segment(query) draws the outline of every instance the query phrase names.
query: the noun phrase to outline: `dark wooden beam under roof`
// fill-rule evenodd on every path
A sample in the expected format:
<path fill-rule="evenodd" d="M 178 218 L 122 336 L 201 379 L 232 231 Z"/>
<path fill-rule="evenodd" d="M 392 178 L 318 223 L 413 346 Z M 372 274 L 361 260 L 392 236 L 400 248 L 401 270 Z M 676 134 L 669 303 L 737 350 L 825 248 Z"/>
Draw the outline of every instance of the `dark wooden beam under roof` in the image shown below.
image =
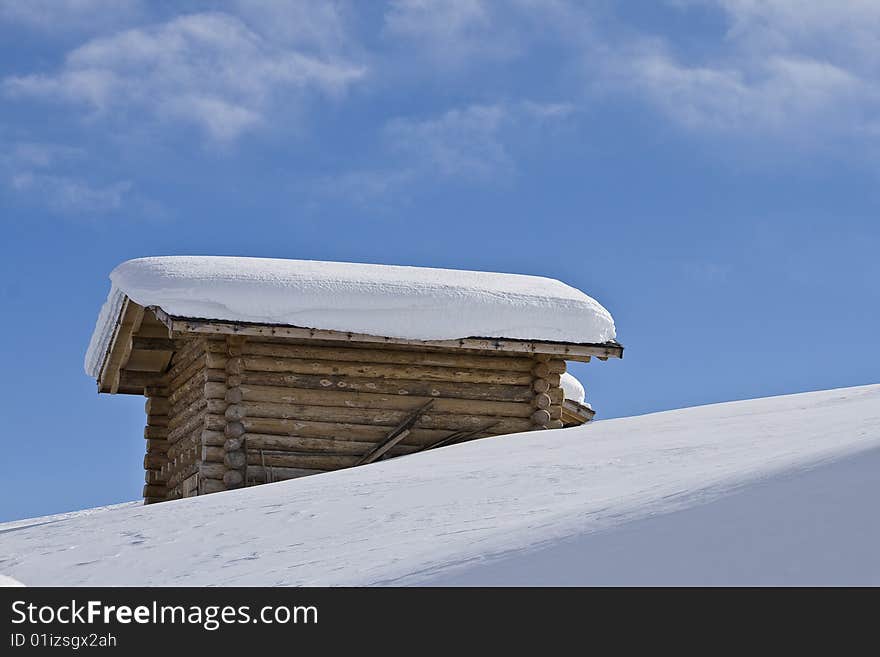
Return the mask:
<path fill-rule="evenodd" d="M 601 344 L 588 344 L 472 337 L 452 340 L 415 340 L 339 331 L 313 329 L 281 325 L 259 324 L 175 317 L 169 315 L 157 307 L 151 307 L 158 319 L 164 323 L 174 336 L 195 333 L 222 335 L 237 335 L 359 343 L 446 349 L 455 348 L 487 352 L 502 352 L 532 354 L 544 354 L 567 360 L 587 362 L 594 356 L 602 360 L 623 357 L 623 346 L 614 341 Z"/>

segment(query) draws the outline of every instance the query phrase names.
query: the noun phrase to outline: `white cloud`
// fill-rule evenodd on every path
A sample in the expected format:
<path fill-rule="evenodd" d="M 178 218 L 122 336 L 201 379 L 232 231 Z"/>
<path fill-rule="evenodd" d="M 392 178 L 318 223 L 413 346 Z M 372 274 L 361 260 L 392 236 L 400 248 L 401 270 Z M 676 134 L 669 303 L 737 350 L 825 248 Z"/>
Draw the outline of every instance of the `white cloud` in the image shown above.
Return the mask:
<path fill-rule="evenodd" d="M 594 102 L 597 89 L 644 99 L 673 121 L 693 131 L 750 135 L 773 139 L 831 142 L 840 135 L 875 135 L 880 129 L 880 3 L 875 0 L 842 0 L 833 4 L 800 0 L 666 0 L 677 20 L 688 19 L 687 13 L 697 5 L 717 11 L 726 26 L 721 37 L 704 27 L 692 33 L 686 41 L 661 31 L 671 22 L 657 21 L 651 33 L 647 20 L 638 28 L 615 11 L 623 4 L 566 0 L 513 0 L 505 4 L 481 0 L 398 0 L 390 4 L 385 16 L 385 35 L 407 45 L 417 56 L 427 56 L 436 68 L 471 73 L 485 63 L 554 53 L 559 63 L 548 68 L 548 78 L 572 86 L 580 83 L 582 104 Z M 580 80 L 569 74 L 579 68 Z"/>
<path fill-rule="evenodd" d="M 390 121 L 385 128 L 386 138 L 394 150 L 405 155 L 408 160 L 440 176 L 487 179 L 511 171 L 514 165 L 503 140 L 502 131 L 513 118 L 508 107 L 503 105 L 472 105 L 461 109 L 453 109 L 436 118 L 419 120 L 408 118 L 400 118 Z"/>
<path fill-rule="evenodd" d="M 404 42 L 409 52 L 429 58 L 434 64 L 449 68 L 464 66 L 478 59 L 503 59 L 513 56 L 521 50 L 516 32 L 505 18 L 505 13 L 515 9 L 512 3 L 494 3 L 483 0 L 391 0 L 384 18 L 384 31 L 387 36 Z"/>
<path fill-rule="evenodd" d="M 473 104 L 453 109 L 432 117 L 397 117 L 386 122 L 383 132 L 384 155 L 371 158 L 383 164 L 371 168 L 350 171 L 318 181 L 317 191 L 323 195 L 341 196 L 355 203 L 363 204 L 392 196 L 399 197 L 402 191 L 428 180 L 433 184 L 452 181 L 469 185 L 490 185 L 507 182 L 518 173 L 516 148 L 524 133 L 534 130 L 540 131 L 569 117 L 576 108 L 568 103 L 546 103 L 531 101 Z"/>
<path fill-rule="evenodd" d="M 95 217 L 99 216 L 124 214 L 128 217 L 164 217 L 168 214 L 159 204 L 137 193 L 131 180 L 95 181 L 84 172 L 83 162 L 87 161 L 87 154 L 83 149 L 52 143 L 30 142 L 12 142 L 0 144 L 0 182 L 5 183 L 5 187 L 28 203 L 45 207 L 54 214 Z"/>
<path fill-rule="evenodd" d="M 641 94 L 674 120 L 689 128 L 705 130 L 748 132 L 781 136 L 791 132 L 803 133 L 806 127 L 824 125 L 823 131 L 852 128 L 860 104 L 876 102 L 876 89 L 844 69 L 814 59 L 774 55 L 756 62 L 732 61 L 724 63 L 689 64 L 681 62 L 663 46 L 616 56 L 610 67 L 611 74 L 619 77 L 614 84 L 633 90 Z M 848 120 L 842 121 L 842 112 L 846 113 Z"/>
<path fill-rule="evenodd" d="M 95 30 L 127 20 L 140 14 L 142 7 L 141 0 L 0 0 L 0 22 L 12 23 L 50 32 L 74 30 Z"/>
<path fill-rule="evenodd" d="M 45 205 L 52 211 L 63 214 L 92 215 L 101 215 L 119 211 L 128 203 L 132 190 L 132 184 L 128 181 L 121 181 L 106 185 L 94 185 L 84 180 L 71 177 L 29 172 L 12 175 L 10 185 L 15 191 L 27 194 L 31 198 Z"/>
<path fill-rule="evenodd" d="M 354 22 L 353 11 L 347 3 L 322 0 L 300 0 L 293 2 L 286 0 L 233 0 L 231 6 L 237 15 L 257 31 L 274 40 L 292 45 L 311 48 L 319 52 L 335 55 L 356 49 L 351 34 Z"/>
<path fill-rule="evenodd" d="M 122 31 L 111 36 L 92 39 L 68 54 L 58 73 L 8 77 L 2 87 L 9 97 L 37 97 L 86 105 L 99 116 L 129 111 L 146 113 L 163 120 L 181 120 L 195 124 L 217 141 L 231 141 L 264 120 L 279 98 L 296 103 L 309 91 L 331 96 L 340 94 L 366 73 L 363 68 L 336 58 L 308 54 L 269 40 L 249 28 L 239 19 L 223 13 L 204 13 L 181 16 L 162 24 Z"/>
<path fill-rule="evenodd" d="M 676 0 L 671 3 L 684 11 L 697 4 L 717 8 L 727 20 L 726 38 L 703 51 L 699 57 L 682 53 L 673 39 L 659 35 L 637 35 L 618 46 L 604 47 L 600 61 L 600 75 L 609 86 L 637 92 L 677 122 L 691 129 L 730 132 L 775 138 L 811 141 L 871 133 L 880 115 L 880 83 L 876 72 L 880 57 L 880 3 L 855 0 L 836 3 L 813 3 L 791 0 Z"/>

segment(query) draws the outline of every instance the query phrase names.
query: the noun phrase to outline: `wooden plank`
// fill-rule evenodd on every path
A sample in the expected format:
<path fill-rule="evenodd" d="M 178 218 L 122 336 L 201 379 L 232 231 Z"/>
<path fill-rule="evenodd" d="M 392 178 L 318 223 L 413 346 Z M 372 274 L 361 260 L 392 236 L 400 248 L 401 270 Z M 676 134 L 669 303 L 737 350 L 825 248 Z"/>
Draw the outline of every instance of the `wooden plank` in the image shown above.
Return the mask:
<path fill-rule="evenodd" d="M 429 400 L 402 420 L 400 424 L 390 431 L 385 439 L 378 445 L 362 457 L 356 464 L 361 465 L 368 464 L 377 460 L 410 434 L 412 428 L 418 421 L 420 416 L 433 405 L 434 400 Z"/>
<path fill-rule="evenodd" d="M 562 403 L 562 409 L 561 418 L 567 424 L 572 424 L 579 425 L 590 421 L 595 416 L 595 412 L 590 408 L 573 400 L 565 399 Z"/>
<path fill-rule="evenodd" d="M 376 446 L 376 441 L 357 441 L 340 438 L 314 438 L 295 436 L 282 436 L 267 434 L 247 433 L 247 452 L 265 450 L 322 453 L 332 453 L 355 456 L 359 457 Z M 419 450 L 423 447 L 417 445 L 399 444 L 392 450 L 397 454 L 408 454 Z M 225 438 L 221 432 L 205 432 L 209 434 L 207 442 L 216 442 L 219 444 L 209 446 L 222 446 Z"/>
<path fill-rule="evenodd" d="M 500 338 L 471 337 L 454 340 L 433 340 L 423 341 L 355 333 L 284 326 L 202 320 L 170 316 L 159 308 L 155 308 L 156 315 L 175 334 L 237 335 L 322 340 L 377 345 L 403 345 L 479 351 L 553 355 L 566 360 L 582 361 L 591 356 L 610 358 L 623 358 L 623 346 L 615 342 L 600 344 L 535 341 Z"/>
<path fill-rule="evenodd" d="M 125 297 L 115 326 L 113 335 L 98 378 L 99 391 L 115 394 L 120 386 L 120 374 L 125 360 L 130 352 L 132 332 L 135 326 L 142 320 L 144 308 Z"/>
<path fill-rule="evenodd" d="M 124 370 L 120 372 L 116 392 L 122 394 L 136 394 L 140 395 L 144 394 L 145 389 L 152 386 L 161 386 L 164 382 L 164 377 L 161 373 L 145 372 L 140 372 Z M 108 389 L 101 392 L 110 392 Z"/>
<path fill-rule="evenodd" d="M 366 424 L 292 420 L 272 420 L 276 425 L 268 426 L 269 420 L 251 419 L 245 417 L 241 421 L 248 432 L 269 433 L 282 436 L 294 436 L 324 438 L 341 438 L 358 441 L 374 442 L 383 438 L 388 433 L 388 427 Z M 426 440 L 436 440 L 448 433 L 447 429 L 431 429 L 416 427 L 412 431 L 413 436 Z M 206 416 L 205 429 L 212 431 L 222 431 L 226 427 L 222 417 L 214 416 Z"/>
<path fill-rule="evenodd" d="M 268 473 L 271 472 L 271 481 L 277 481 L 286 480 L 323 473 L 325 470 L 319 469 L 280 467 L 271 467 L 267 468 L 257 465 L 248 465 L 246 472 L 246 483 L 266 483 L 268 479 Z"/>
<path fill-rule="evenodd" d="M 167 337 L 143 337 L 139 335 L 135 335 L 132 340 L 132 349 L 140 351 L 162 351 L 173 352 L 176 348 L 175 341 Z"/>

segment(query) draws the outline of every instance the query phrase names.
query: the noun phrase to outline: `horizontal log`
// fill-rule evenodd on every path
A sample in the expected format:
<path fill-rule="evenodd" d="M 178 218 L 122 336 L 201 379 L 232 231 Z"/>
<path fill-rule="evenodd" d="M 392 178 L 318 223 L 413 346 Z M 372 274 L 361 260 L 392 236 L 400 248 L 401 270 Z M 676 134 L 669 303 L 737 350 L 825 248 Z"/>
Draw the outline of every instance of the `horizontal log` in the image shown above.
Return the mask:
<path fill-rule="evenodd" d="M 170 407 L 169 401 L 167 397 L 148 397 L 145 402 L 145 413 L 148 415 L 166 415 Z"/>
<path fill-rule="evenodd" d="M 210 430 L 206 429 L 201 432 L 201 445 L 206 446 L 223 446 L 226 440 L 226 436 L 222 430 Z"/>
<path fill-rule="evenodd" d="M 312 408 L 314 413 L 338 413 L 338 409 L 362 410 L 367 413 L 379 413 L 391 411 L 402 412 L 411 412 L 428 401 L 428 397 L 385 397 L 377 395 L 362 395 L 355 397 L 330 393 L 329 398 L 324 397 L 306 396 L 305 400 L 309 402 L 304 404 L 249 401 L 245 400 L 237 407 L 243 410 L 243 416 L 289 419 L 302 417 L 302 409 Z M 534 410 L 530 403 L 520 402 L 471 401 L 466 400 L 434 398 L 432 413 L 528 418 Z M 225 412 L 226 404 L 218 400 L 209 400 L 207 409 L 217 412 Z M 231 421 L 239 418 L 230 413 L 226 413 L 227 420 Z"/>
<path fill-rule="evenodd" d="M 170 413 L 173 413 L 174 408 L 179 405 L 189 403 L 194 399 L 193 394 L 200 396 L 204 395 L 204 387 L 205 383 L 204 370 L 200 370 L 195 374 L 182 385 L 176 387 L 172 387 L 172 392 L 169 398 L 171 409 Z"/>
<path fill-rule="evenodd" d="M 395 379 L 519 385 L 531 385 L 533 376 L 528 373 L 442 367 L 351 362 L 345 361 L 313 361 L 298 359 L 257 356 L 243 356 L 243 366 L 245 371 L 279 372 L 320 375 L 331 375 Z"/>
<path fill-rule="evenodd" d="M 194 460 L 183 465 L 175 471 L 170 474 L 167 481 L 166 486 L 169 490 L 175 488 L 180 485 L 183 481 L 199 471 L 199 464 Z"/>
<path fill-rule="evenodd" d="M 427 381 L 400 379 L 386 379 L 330 375 L 319 375 L 276 372 L 263 372 L 245 371 L 241 376 L 241 384 L 266 385 L 304 389 L 331 390 L 432 397 L 502 401 L 527 401 L 530 397 L 529 388 L 524 385 Z"/>
<path fill-rule="evenodd" d="M 258 422 L 263 421 L 264 426 L 281 427 L 284 420 L 297 420 L 351 424 L 363 424 L 388 427 L 396 427 L 413 409 L 399 410 L 363 408 L 350 408 L 338 406 L 310 406 L 297 404 L 277 405 L 272 409 L 278 417 L 261 417 L 260 412 L 266 405 L 244 402 L 244 417 L 241 421 L 246 431 L 262 431 L 256 428 Z M 450 430 L 475 429 L 494 422 L 497 426 L 493 428 L 493 433 L 512 433 L 518 431 L 528 431 L 531 424 L 529 417 L 534 410 L 523 404 L 524 409 L 518 417 L 511 417 L 456 413 L 425 413 L 420 416 L 416 426 L 425 429 L 446 429 Z M 206 428 L 218 430 L 222 430 L 222 418 L 212 422 L 206 420 Z M 276 433 L 273 429 L 267 433 Z"/>
<path fill-rule="evenodd" d="M 189 337 L 182 340 L 177 338 L 176 342 L 180 344 L 176 349 L 172 358 L 170 371 L 176 374 L 180 373 L 194 361 L 200 359 L 205 352 L 206 348 L 206 343 L 202 339 Z"/>
<path fill-rule="evenodd" d="M 167 427 L 159 426 L 145 426 L 144 429 L 143 435 L 145 439 L 155 438 L 160 439 L 165 439 L 168 435 L 168 431 Z"/>
<path fill-rule="evenodd" d="M 223 369 L 209 368 L 205 370 L 205 378 L 206 382 L 215 382 L 225 384 L 227 377 L 227 372 Z"/>
<path fill-rule="evenodd" d="M 315 469 L 280 467 L 273 467 L 265 468 L 262 466 L 248 466 L 246 478 L 247 483 L 267 483 L 271 481 L 279 481 L 286 480 L 308 476 L 325 472 L 325 470 Z"/>
<path fill-rule="evenodd" d="M 294 404 L 324 406 L 342 406 L 352 408 L 371 408 L 413 410 L 432 398 L 423 396 L 390 395 L 332 390 L 306 390 L 273 386 L 262 386 L 243 384 L 240 388 L 244 402 L 265 402 L 277 404 Z M 484 407 L 486 413 L 513 416 L 524 412 L 510 403 L 470 400 L 462 400 L 435 398 L 433 409 L 439 412 L 447 412 L 480 413 Z M 529 401 L 532 395 L 529 388 L 525 387 Z"/>
<path fill-rule="evenodd" d="M 332 438 L 314 438 L 251 433 L 246 435 L 246 448 L 249 453 L 264 450 L 322 453 L 333 453 L 347 455 L 362 456 L 374 448 L 378 441 L 354 441 Z M 391 452 L 396 455 L 412 453 L 420 450 L 422 446 L 416 445 L 398 444 Z"/>
<path fill-rule="evenodd" d="M 181 407 L 179 411 L 171 415 L 168 424 L 169 433 L 190 422 L 193 418 L 205 413 L 207 409 L 207 404 L 205 398 L 199 397 L 188 405 Z"/>
<path fill-rule="evenodd" d="M 214 463 L 204 462 L 199 465 L 198 471 L 201 479 L 207 479 L 222 480 L 227 468 L 223 463 Z"/>
<path fill-rule="evenodd" d="M 200 494 L 210 494 L 218 492 L 222 492 L 226 490 L 226 487 L 222 480 L 212 479 L 200 478 Z"/>
<path fill-rule="evenodd" d="M 145 387 L 144 391 L 144 395 L 150 398 L 156 398 L 167 399 L 170 393 L 167 387 L 163 381 L 161 385 L 149 386 Z"/>
<path fill-rule="evenodd" d="M 145 484 L 143 488 L 143 497 L 148 498 L 164 498 L 166 494 L 166 487 L 158 485 Z"/>
<path fill-rule="evenodd" d="M 159 386 L 164 382 L 164 375 L 157 372 L 147 372 L 126 370 L 122 370 L 119 374 L 119 391 L 138 391 L 137 394 L 142 394 L 148 387 Z"/>
<path fill-rule="evenodd" d="M 260 466 L 294 468 L 317 470 L 335 470 L 354 466 L 360 459 L 362 455 L 352 455 L 313 453 L 301 453 L 264 450 L 262 453 L 250 451 L 246 454 L 248 466 Z"/>
<path fill-rule="evenodd" d="M 158 470 L 169 461 L 168 460 L 165 455 L 156 453 L 148 453 L 144 455 L 143 464 L 144 470 Z"/>
<path fill-rule="evenodd" d="M 211 399 L 217 399 L 224 400 L 226 395 L 226 385 L 222 382 L 206 382 L 204 386 L 204 393 L 206 398 Z"/>
<path fill-rule="evenodd" d="M 250 355 L 313 360 L 344 361 L 354 362 L 468 368 L 520 372 L 530 372 L 533 364 L 528 356 L 505 357 L 501 356 L 482 356 L 453 351 L 449 352 L 422 352 L 383 348 L 335 347 L 247 341 L 244 345 L 243 350 L 244 355 Z"/>
<path fill-rule="evenodd" d="M 174 391 L 182 387 L 193 378 L 201 375 L 205 368 L 205 359 L 200 357 L 195 359 L 185 367 L 181 368 L 179 371 L 171 370 L 168 374 L 169 387 Z"/>
<path fill-rule="evenodd" d="M 146 440 L 146 451 L 149 453 L 158 453 L 163 454 L 167 453 L 170 444 L 164 439 L 151 438 Z"/>
<path fill-rule="evenodd" d="M 173 425 L 176 418 L 183 414 L 187 413 L 205 398 L 205 384 L 202 382 L 185 390 L 181 388 L 180 394 L 176 396 L 169 411 L 169 423 Z"/>
<path fill-rule="evenodd" d="M 146 424 L 150 426 L 159 426 L 164 427 L 168 425 L 168 416 L 164 415 L 148 414 L 146 420 Z"/>
<path fill-rule="evenodd" d="M 161 474 L 161 471 L 157 469 L 150 469 L 145 471 L 145 483 L 155 485 L 159 485 L 164 486 L 165 482 L 164 478 Z"/>
<path fill-rule="evenodd" d="M 178 441 L 184 436 L 204 427 L 205 415 L 204 411 L 199 413 L 195 414 L 184 423 L 176 427 L 168 433 L 167 440 L 172 444 Z"/>
<path fill-rule="evenodd" d="M 167 351 L 172 352 L 176 350 L 175 342 L 171 339 L 167 338 L 149 337 L 144 337 L 134 336 L 132 340 L 132 349 L 142 351 Z"/>
<path fill-rule="evenodd" d="M 347 423 L 293 420 L 249 418 L 243 418 L 243 422 L 248 432 L 263 433 L 270 433 L 278 435 L 295 435 L 305 437 L 316 437 L 339 438 L 358 441 L 373 441 L 380 440 L 388 434 L 388 427 Z M 451 432 L 442 430 L 416 428 L 411 432 L 427 440 L 439 440 Z"/>
<path fill-rule="evenodd" d="M 167 459 L 174 460 L 179 458 L 183 455 L 196 451 L 203 444 L 201 439 L 203 431 L 200 427 L 182 437 L 170 446 L 167 452 Z"/>
<path fill-rule="evenodd" d="M 558 374 L 560 375 L 566 371 L 566 364 L 564 360 L 553 359 L 545 362 L 539 362 L 533 367 L 532 372 L 537 378 L 545 378 L 553 374 Z"/>

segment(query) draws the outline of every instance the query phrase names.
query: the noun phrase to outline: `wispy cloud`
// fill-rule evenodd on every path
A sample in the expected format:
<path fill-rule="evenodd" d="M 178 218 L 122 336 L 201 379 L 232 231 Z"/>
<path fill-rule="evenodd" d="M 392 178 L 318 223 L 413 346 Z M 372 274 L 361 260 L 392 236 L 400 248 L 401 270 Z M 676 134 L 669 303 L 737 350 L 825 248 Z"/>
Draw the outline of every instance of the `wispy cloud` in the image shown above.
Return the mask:
<path fill-rule="evenodd" d="M 514 9 L 513 5 L 493 3 L 482 0 L 391 0 L 384 18 L 384 31 L 387 37 L 402 41 L 416 55 L 429 59 L 436 65 L 452 68 L 485 58 L 504 59 L 514 55 L 520 50 L 516 32 L 502 16 Z"/>
<path fill-rule="evenodd" d="M 51 143 L 29 142 L 3 143 L 4 154 L 0 158 L 0 177 L 6 188 L 27 203 L 44 207 L 54 214 L 87 217 L 98 217 L 123 213 L 130 218 L 162 218 L 167 214 L 160 204 L 136 192 L 133 183 L 128 180 L 99 181 L 82 173 L 82 163 L 87 160 L 87 155 L 82 149 Z"/>
<path fill-rule="evenodd" d="M 637 93 L 673 120 L 691 130 L 757 135 L 761 137 L 815 141 L 844 134 L 857 135 L 870 132 L 880 112 L 880 86 L 875 66 L 880 62 L 880 4 L 858 0 L 838 3 L 805 3 L 792 0 L 674 0 L 671 4 L 685 12 L 698 5 L 717 9 L 727 22 L 726 38 L 697 56 L 680 51 L 673 39 L 660 35 L 637 34 L 613 47 L 604 47 L 599 73 L 608 85 Z"/>
<path fill-rule="evenodd" d="M 7 22 L 47 32 L 55 32 L 75 30 L 91 31 L 129 20 L 140 15 L 143 7 L 141 0 L 0 0 L 0 22 Z"/>
<path fill-rule="evenodd" d="M 445 70 L 461 65 L 464 73 L 488 62 L 527 56 L 551 44 L 560 59 L 556 71 L 564 71 L 569 94 L 585 105 L 595 102 L 595 91 L 642 100 L 678 125 L 696 133 L 751 135 L 770 140 L 832 141 L 840 135 L 880 135 L 880 3 L 869 0 L 844 0 L 838 3 L 806 3 L 799 0 L 666 0 L 666 10 L 685 18 L 695 8 L 714 10 L 726 27 L 721 37 L 709 30 L 691 40 L 703 39 L 698 48 L 683 48 L 679 37 L 622 19 L 616 3 L 518 0 L 502 4 L 479 0 L 440 1 L 428 0 L 397 0 L 386 10 L 384 34 L 407 45 L 413 52 Z M 579 69 L 580 78 L 570 74 Z"/>
<path fill-rule="evenodd" d="M 148 115 L 163 121 L 185 121 L 197 126 L 216 141 L 230 141 L 262 122 L 280 97 L 293 102 L 310 91 L 332 96 L 342 93 L 366 72 L 362 67 L 332 57 L 313 55 L 268 40 L 237 18 L 224 13 L 203 13 L 181 16 L 154 26 L 126 30 L 107 37 L 95 38 L 69 53 L 59 72 L 9 77 L 3 81 L 4 94 L 13 98 L 32 97 L 63 101 L 87 107 L 98 116 L 123 112 Z"/>
<path fill-rule="evenodd" d="M 10 180 L 11 187 L 16 191 L 27 195 L 57 213 L 84 215 L 101 215 L 118 211 L 128 204 L 132 194 L 132 182 L 122 181 L 106 185 L 95 185 L 84 180 L 71 177 L 31 172 L 24 172 L 12 176 Z"/>
<path fill-rule="evenodd" d="M 377 153 L 372 159 L 382 164 L 369 169 L 352 170 L 319 182 L 319 192 L 341 195 L 358 204 L 395 194 L 426 181 L 433 183 L 455 182 L 470 185 L 487 185 L 504 184 L 518 173 L 517 157 L 514 151 L 521 133 L 532 130 L 542 130 L 549 124 L 565 120 L 576 109 L 569 103 L 546 103 L 531 101 L 473 104 L 451 109 L 438 115 L 425 117 L 396 117 L 387 121 L 382 131 L 381 153 Z"/>

